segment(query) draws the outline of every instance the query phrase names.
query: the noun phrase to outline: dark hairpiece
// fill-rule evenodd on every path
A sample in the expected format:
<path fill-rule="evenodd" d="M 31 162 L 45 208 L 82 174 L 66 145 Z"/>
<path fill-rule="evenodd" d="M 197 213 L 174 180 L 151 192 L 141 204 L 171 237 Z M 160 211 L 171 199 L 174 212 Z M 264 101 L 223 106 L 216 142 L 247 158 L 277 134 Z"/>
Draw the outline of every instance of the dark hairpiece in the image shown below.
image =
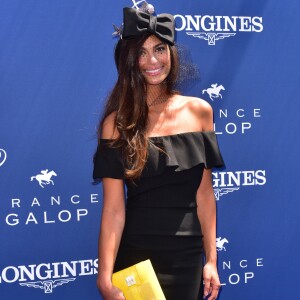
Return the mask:
<path fill-rule="evenodd" d="M 162 40 L 172 45 L 174 44 L 175 28 L 175 24 L 174 17 L 169 14 L 161 14 L 157 16 L 132 8 L 123 8 L 123 24 L 122 39 L 129 39 L 135 36 L 138 36 L 147 32 L 155 35 Z"/>
<path fill-rule="evenodd" d="M 133 1 L 133 5 L 134 4 L 132 8 L 127 7 L 123 8 L 123 24 L 119 27 L 113 24 L 114 29 L 113 36 L 118 36 L 122 39 L 128 39 L 139 36 L 146 33 L 150 33 L 156 35 L 160 39 L 165 42 L 171 45 L 174 45 L 175 31 L 175 22 L 174 17 L 170 14 L 162 13 L 164 14 L 154 15 L 154 9 L 153 5 L 147 3 L 147 1 Z"/>

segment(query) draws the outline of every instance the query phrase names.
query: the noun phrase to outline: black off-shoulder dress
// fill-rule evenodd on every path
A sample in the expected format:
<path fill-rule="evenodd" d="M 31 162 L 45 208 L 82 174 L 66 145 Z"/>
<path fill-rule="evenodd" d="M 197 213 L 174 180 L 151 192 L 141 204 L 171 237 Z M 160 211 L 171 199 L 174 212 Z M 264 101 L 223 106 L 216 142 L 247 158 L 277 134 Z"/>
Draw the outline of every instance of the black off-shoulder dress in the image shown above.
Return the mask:
<path fill-rule="evenodd" d="M 204 168 L 220 167 L 224 165 L 216 139 L 215 132 L 189 132 L 172 135 L 149 138 L 148 157 L 146 165 L 140 178 L 134 182 L 125 179 L 127 190 L 126 220 L 119 250 L 116 259 L 114 272 L 128 267 L 143 260 L 150 259 L 152 263 L 167 300 L 193 300 L 200 299 L 202 291 L 201 281 L 203 262 L 202 232 L 197 213 L 196 194 L 202 178 Z M 104 177 L 124 179 L 124 166 L 120 150 L 108 146 L 109 140 L 100 139 L 94 159 L 94 179 L 98 180 Z M 159 151 L 154 145 L 162 148 L 164 152 Z"/>

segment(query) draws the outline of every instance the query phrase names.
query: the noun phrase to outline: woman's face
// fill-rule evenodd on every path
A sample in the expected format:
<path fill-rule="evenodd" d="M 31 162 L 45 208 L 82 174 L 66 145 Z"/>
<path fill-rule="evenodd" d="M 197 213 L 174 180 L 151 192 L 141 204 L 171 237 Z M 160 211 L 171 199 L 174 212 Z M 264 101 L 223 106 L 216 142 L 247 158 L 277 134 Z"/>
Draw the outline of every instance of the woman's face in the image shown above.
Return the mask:
<path fill-rule="evenodd" d="M 144 43 L 139 52 L 139 67 L 141 72 L 146 80 L 147 84 L 152 85 L 157 85 L 163 82 L 167 77 L 170 71 L 171 67 L 170 51 L 168 45 L 160 40 L 154 35 L 151 35 Z"/>

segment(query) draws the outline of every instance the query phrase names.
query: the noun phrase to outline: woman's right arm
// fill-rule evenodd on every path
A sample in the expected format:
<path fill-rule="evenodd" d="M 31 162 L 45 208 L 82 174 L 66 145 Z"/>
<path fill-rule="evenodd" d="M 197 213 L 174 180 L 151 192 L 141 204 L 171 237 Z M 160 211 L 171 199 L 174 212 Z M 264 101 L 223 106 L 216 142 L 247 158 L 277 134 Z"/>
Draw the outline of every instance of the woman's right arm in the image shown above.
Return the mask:
<path fill-rule="evenodd" d="M 102 178 L 103 188 L 103 203 L 101 225 L 99 236 L 98 257 L 98 270 L 97 285 L 101 293 L 105 300 L 125 300 L 125 298 L 120 290 L 113 286 L 111 278 L 112 276 L 114 265 L 120 243 L 125 221 L 125 207 L 124 184 L 123 180 L 110 178 Z M 109 139 L 117 138 L 117 132 L 115 129 L 114 124 L 115 114 L 111 113 L 104 121 L 102 127 L 102 138 Z"/>
<path fill-rule="evenodd" d="M 111 276 L 112 276 L 114 264 L 123 231 L 125 220 L 125 210 L 124 187 L 123 180 L 108 178 L 103 178 L 103 202 L 101 226 L 99 237 L 99 253 L 98 264 L 99 262 L 97 284 L 100 291 L 105 300 L 121 300 L 125 299 L 121 291 L 118 289 L 112 286 Z"/>

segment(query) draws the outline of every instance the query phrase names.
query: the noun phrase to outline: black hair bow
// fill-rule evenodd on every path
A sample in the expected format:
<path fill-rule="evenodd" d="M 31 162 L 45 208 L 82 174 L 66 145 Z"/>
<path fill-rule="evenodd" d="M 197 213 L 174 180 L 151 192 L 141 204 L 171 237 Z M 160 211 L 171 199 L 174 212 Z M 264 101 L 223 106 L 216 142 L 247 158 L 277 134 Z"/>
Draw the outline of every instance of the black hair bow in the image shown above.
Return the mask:
<path fill-rule="evenodd" d="M 124 26 L 122 34 L 122 39 L 128 39 L 132 37 L 140 35 L 146 32 L 152 33 L 159 38 L 172 45 L 174 44 L 175 21 L 173 16 L 169 14 L 161 14 L 157 16 L 154 16 L 145 12 L 139 11 L 133 8 L 123 8 L 123 18 Z"/>

